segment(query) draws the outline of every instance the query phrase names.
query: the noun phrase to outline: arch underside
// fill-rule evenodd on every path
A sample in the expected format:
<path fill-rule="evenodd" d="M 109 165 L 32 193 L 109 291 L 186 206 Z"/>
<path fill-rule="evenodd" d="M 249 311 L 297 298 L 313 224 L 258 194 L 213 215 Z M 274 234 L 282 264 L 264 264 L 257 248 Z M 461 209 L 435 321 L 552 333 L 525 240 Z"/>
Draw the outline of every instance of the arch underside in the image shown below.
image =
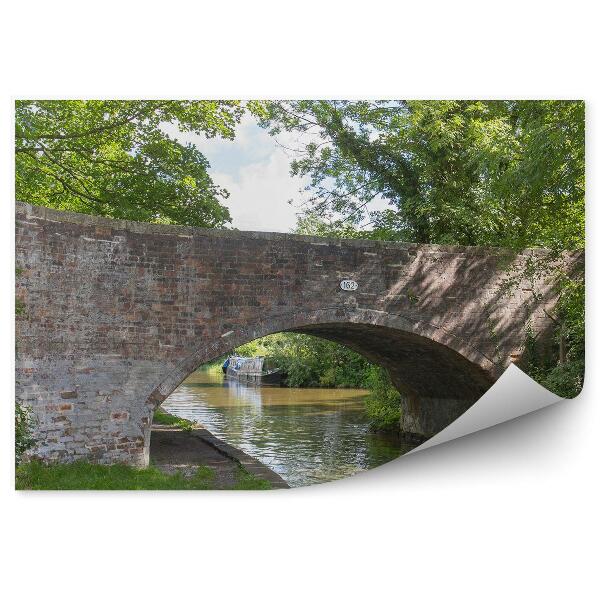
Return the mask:
<path fill-rule="evenodd" d="M 151 397 L 154 404 L 160 403 L 190 374 L 201 365 L 220 356 L 249 341 L 277 332 L 296 332 L 315 336 L 339 343 L 355 351 L 374 363 L 386 368 L 403 397 L 403 417 L 402 428 L 407 432 L 426 437 L 432 436 L 458 417 L 483 395 L 496 379 L 495 365 L 486 357 L 460 340 L 427 324 L 410 322 L 400 316 L 365 310 L 353 310 L 341 311 L 337 309 L 317 311 L 313 313 L 288 315 L 260 322 L 251 328 L 239 329 L 208 343 L 204 342 L 164 380 Z M 442 336 L 445 343 L 432 339 Z"/>
<path fill-rule="evenodd" d="M 458 417 L 480 398 L 494 382 L 489 374 L 451 349 L 424 337 L 384 327 L 358 324 L 344 325 L 337 323 L 297 328 L 292 331 L 316 336 L 339 343 L 359 353 L 370 361 L 387 369 L 394 384 L 403 395 L 403 428 L 409 432 L 429 437 L 442 429 Z"/>

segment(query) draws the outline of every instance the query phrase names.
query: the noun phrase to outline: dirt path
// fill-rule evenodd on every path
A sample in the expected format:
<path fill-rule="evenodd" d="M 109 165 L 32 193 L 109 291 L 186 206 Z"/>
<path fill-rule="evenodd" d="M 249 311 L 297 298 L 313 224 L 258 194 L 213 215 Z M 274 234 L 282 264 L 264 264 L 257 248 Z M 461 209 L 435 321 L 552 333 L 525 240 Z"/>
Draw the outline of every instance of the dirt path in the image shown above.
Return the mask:
<path fill-rule="evenodd" d="M 154 424 L 152 428 L 150 448 L 150 457 L 151 463 L 166 473 L 182 472 L 185 476 L 192 476 L 199 466 L 207 466 L 213 469 L 216 475 L 215 486 L 220 489 L 230 489 L 237 483 L 240 467 L 252 474 L 268 481 L 272 488 L 285 488 L 289 487 L 282 478 L 255 459 L 217 438 L 205 429 L 197 428 L 191 431 L 186 431 L 173 426 Z"/>

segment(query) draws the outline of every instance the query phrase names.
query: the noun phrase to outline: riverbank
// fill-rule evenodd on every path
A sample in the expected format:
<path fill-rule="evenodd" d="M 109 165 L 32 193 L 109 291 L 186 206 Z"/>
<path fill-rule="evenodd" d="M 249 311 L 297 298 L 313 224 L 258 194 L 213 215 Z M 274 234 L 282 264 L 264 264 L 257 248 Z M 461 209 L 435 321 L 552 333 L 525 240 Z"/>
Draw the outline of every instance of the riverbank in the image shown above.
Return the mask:
<path fill-rule="evenodd" d="M 214 372 L 201 368 L 188 377 L 185 382 L 166 399 L 162 406 L 175 419 L 182 418 L 201 424 L 222 441 L 249 454 L 278 474 L 293 488 L 340 479 L 376 467 L 405 453 L 414 447 L 393 433 L 380 433 L 372 430 L 363 404 L 368 390 L 331 388 L 301 388 L 270 386 L 247 386 L 231 378 L 224 377 L 222 371 Z"/>
<path fill-rule="evenodd" d="M 20 490 L 230 490 L 280 489 L 289 487 L 281 477 L 253 458 L 217 438 L 205 429 L 185 419 L 178 418 L 159 410 L 156 414 L 151 437 L 151 467 L 138 469 L 124 465 L 100 465 L 79 461 L 74 463 L 46 465 L 36 461 L 23 464 L 17 468 L 15 487 Z"/>
<path fill-rule="evenodd" d="M 207 467 L 215 472 L 215 489 L 235 489 L 241 480 L 254 480 L 265 483 L 264 489 L 282 489 L 290 487 L 280 476 L 257 460 L 220 439 L 201 426 L 194 425 L 193 429 L 183 429 L 179 426 L 160 424 L 153 425 L 152 431 L 150 453 L 152 464 L 168 475 L 180 473 L 187 477 L 192 476 L 197 467 Z"/>

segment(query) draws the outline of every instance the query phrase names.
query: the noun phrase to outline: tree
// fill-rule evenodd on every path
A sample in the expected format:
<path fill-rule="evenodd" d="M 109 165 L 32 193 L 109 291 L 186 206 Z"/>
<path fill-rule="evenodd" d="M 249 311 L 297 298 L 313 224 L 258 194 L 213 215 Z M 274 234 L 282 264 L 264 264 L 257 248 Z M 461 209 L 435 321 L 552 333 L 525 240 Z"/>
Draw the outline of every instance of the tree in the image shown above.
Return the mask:
<path fill-rule="evenodd" d="M 584 284 L 582 272 L 571 273 L 552 267 L 564 251 L 584 248 L 584 193 L 585 171 L 584 144 L 584 103 L 579 101 L 286 101 L 269 103 L 268 114 L 259 121 L 275 135 L 282 130 L 297 132 L 301 141 L 291 168 L 291 174 L 310 177 L 306 191 L 311 193 L 298 224 L 299 232 L 332 237 L 367 237 L 425 243 L 502 246 L 518 250 L 528 247 L 551 248 L 550 260 L 530 265 L 529 278 L 555 278 L 560 299 L 552 317 L 557 325 L 554 359 L 531 364 L 531 374 L 550 389 L 564 396 L 575 396 L 583 386 L 584 354 Z M 374 199 L 387 201 L 388 208 L 372 209 Z"/>
<path fill-rule="evenodd" d="M 67 210 L 135 220 L 209 227 L 219 227 L 230 221 L 228 210 L 218 201 L 229 194 L 214 184 L 208 173 L 209 162 L 193 145 L 180 143 L 169 131 L 177 130 L 206 136 L 233 139 L 235 127 L 245 109 L 239 101 L 81 100 L 36 101 L 22 100 L 16 102 L 16 200 Z"/>
<path fill-rule="evenodd" d="M 298 132 L 302 140 L 292 167 L 292 174 L 310 177 L 307 212 L 333 223 L 367 226 L 373 236 L 414 242 L 506 246 L 520 249 L 526 246 L 541 246 L 564 249 L 583 247 L 584 155 L 584 106 L 580 101 L 289 101 L 270 103 L 268 117 L 261 120 L 262 125 L 277 133 L 283 129 Z M 376 198 L 387 200 L 389 209 L 372 210 L 371 206 Z"/>

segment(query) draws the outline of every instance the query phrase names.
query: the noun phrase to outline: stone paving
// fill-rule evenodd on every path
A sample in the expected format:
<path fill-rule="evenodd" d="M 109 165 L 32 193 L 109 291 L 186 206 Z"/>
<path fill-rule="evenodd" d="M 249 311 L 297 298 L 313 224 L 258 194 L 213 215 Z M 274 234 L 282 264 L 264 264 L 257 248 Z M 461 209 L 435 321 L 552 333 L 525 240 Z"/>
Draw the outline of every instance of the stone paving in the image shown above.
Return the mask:
<path fill-rule="evenodd" d="M 156 424 L 152 427 L 150 447 L 150 462 L 164 472 L 171 474 L 178 471 L 187 476 L 192 476 L 199 466 L 207 466 L 215 470 L 216 475 L 215 486 L 220 489 L 229 489 L 235 485 L 240 466 L 249 473 L 268 481 L 274 489 L 289 487 L 287 483 L 277 474 L 255 459 L 217 438 L 204 428 L 198 427 L 191 431 L 185 431 L 176 427 Z"/>

